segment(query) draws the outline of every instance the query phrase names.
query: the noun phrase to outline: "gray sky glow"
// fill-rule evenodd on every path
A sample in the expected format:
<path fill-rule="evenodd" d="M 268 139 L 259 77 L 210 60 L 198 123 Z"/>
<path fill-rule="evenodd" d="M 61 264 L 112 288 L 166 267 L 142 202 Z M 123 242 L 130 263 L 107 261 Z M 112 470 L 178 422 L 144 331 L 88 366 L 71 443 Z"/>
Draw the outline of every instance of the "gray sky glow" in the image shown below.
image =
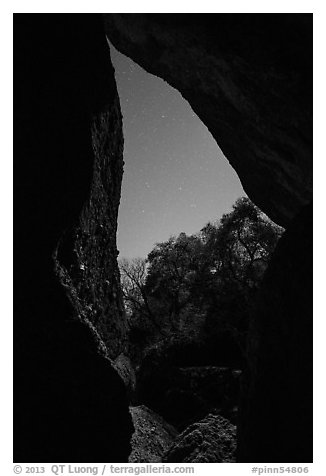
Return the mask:
<path fill-rule="evenodd" d="M 110 44 L 112 61 L 116 71 L 116 77 L 123 116 L 124 138 L 124 159 L 125 163 L 118 223 L 118 246 L 121 258 L 146 257 L 156 242 L 166 241 L 171 235 L 178 235 L 181 231 L 190 234 L 199 231 L 207 222 L 221 217 L 223 213 L 229 212 L 236 199 L 244 194 L 240 181 L 219 148 L 206 127 L 195 114 L 179 92 L 174 89 L 161 79 L 149 74 L 131 60 L 118 52 Z"/>

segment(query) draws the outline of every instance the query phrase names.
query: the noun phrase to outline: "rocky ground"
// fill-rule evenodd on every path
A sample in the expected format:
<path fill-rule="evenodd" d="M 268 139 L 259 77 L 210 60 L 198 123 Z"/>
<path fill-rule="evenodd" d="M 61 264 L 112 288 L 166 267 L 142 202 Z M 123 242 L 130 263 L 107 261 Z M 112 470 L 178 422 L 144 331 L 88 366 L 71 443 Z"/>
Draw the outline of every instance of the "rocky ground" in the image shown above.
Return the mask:
<path fill-rule="evenodd" d="M 168 424 L 157 414 L 142 404 L 141 406 L 131 407 L 130 411 L 135 429 L 131 442 L 132 447 L 132 451 L 129 457 L 129 462 L 138 463 L 154 463 L 161 462 L 163 454 L 169 449 L 178 434 L 174 427 Z"/>
<path fill-rule="evenodd" d="M 236 427 L 226 419 L 219 415 L 210 414 L 202 420 L 189 426 L 186 430 L 179 435 L 163 459 L 164 462 L 173 463 L 177 462 L 190 463 L 230 463 L 235 462 L 236 442 Z"/>
<path fill-rule="evenodd" d="M 235 462 L 236 440 L 236 427 L 226 419 L 216 414 L 209 414 L 203 419 L 187 427 L 180 435 L 174 427 L 167 423 L 156 413 L 145 406 L 130 407 L 130 411 L 135 429 L 131 442 L 132 451 L 129 457 L 129 462 L 136 463 L 156 463 L 160 462 L 175 463 L 222 463 Z"/>

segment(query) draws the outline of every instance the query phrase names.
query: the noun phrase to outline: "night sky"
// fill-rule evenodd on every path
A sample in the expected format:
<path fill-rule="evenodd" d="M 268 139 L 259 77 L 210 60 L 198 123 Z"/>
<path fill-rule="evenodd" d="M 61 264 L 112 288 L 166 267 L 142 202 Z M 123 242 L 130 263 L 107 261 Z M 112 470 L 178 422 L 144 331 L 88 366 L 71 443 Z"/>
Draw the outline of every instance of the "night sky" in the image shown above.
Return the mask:
<path fill-rule="evenodd" d="M 177 235 L 182 232 L 189 234 L 199 231 L 208 221 L 217 219 L 230 210 L 236 199 L 244 194 L 240 181 L 207 129 L 180 94 L 163 80 L 148 73 L 127 57 L 116 51 L 111 45 L 112 61 L 116 71 L 116 77 L 123 116 L 124 138 L 124 173 L 119 213 L 117 242 L 121 258 L 146 257 L 156 242 L 166 241 L 171 235 Z"/>

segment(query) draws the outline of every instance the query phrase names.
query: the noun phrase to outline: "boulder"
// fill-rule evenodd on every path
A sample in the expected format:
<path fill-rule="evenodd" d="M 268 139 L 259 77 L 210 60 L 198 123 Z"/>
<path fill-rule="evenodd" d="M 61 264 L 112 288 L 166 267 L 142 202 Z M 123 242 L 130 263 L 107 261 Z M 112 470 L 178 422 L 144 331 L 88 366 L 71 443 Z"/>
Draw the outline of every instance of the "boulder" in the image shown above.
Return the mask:
<path fill-rule="evenodd" d="M 236 440 L 236 427 L 220 415 L 210 414 L 202 420 L 191 425 L 178 436 L 169 450 L 164 456 L 163 462 L 172 463 L 230 463 L 235 462 Z"/>
<path fill-rule="evenodd" d="M 120 354 L 113 362 L 113 366 L 116 370 L 124 383 L 127 390 L 128 395 L 131 400 L 133 399 L 136 386 L 136 376 L 135 371 L 129 357 L 124 354 Z"/>
<path fill-rule="evenodd" d="M 156 463 L 162 461 L 162 456 L 170 447 L 178 433 L 172 426 L 168 424 L 157 414 L 142 404 L 141 406 L 131 407 L 130 410 L 135 431 L 131 439 L 132 451 L 129 457 L 129 462 L 136 463 Z"/>

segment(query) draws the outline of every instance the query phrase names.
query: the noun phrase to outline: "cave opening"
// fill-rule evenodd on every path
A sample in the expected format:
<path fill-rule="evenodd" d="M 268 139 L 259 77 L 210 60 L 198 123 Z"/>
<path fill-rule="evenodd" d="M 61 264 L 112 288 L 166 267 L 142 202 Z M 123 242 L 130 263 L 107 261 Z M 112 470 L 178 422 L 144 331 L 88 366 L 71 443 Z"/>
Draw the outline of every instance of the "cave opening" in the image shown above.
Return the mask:
<path fill-rule="evenodd" d="M 235 441 L 241 375 L 246 364 L 246 338 L 252 306 L 269 258 L 283 230 L 275 224 L 248 199 L 237 176 L 208 130 L 179 92 L 160 78 L 149 73 L 132 60 L 115 49 L 108 39 L 123 119 L 124 149 L 124 170 L 118 219 L 117 243 L 122 290 L 128 330 L 125 354 L 117 359 L 120 365 L 129 365 L 133 376 L 128 382 L 132 418 L 136 428 L 144 421 L 158 430 L 150 435 L 153 448 L 160 437 L 164 441 L 162 453 L 145 457 L 161 458 L 177 437 L 191 425 L 211 419 L 210 425 L 226 425 L 227 433 L 234 445 L 228 457 L 235 458 Z M 129 461 L 140 462 L 139 449 L 147 444 L 145 439 L 141 444 L 137 440 Z M 264 232 L 270 237 L 265 241 Z"/>
<path fill-rule="evenodd" d="M 312 261 L 312 181 L 311 14 L 267 15 L 197 15 L 107 14 L 101 15 L 33 15 L 17 14 L 15 22 L 15 157 L 16 167 L 15 294 L 15 331 L 14 462 L 125 462 L 134 457 L 143 461 L 208 462 L 235 461 L 235 422 L 238 417 L 238 462 L 312 462 Z M 240 320 L 244 305 L 253 303 L 255 279 L 262 276 L 264 256 L 256 260 L 247 240 L 248 215 L 232 211 L 219 228 L 213 223 L 198 236 L 189 230 L 152 254 L 150 281 L 130 294 L 131 299 L 147 288 L 135 327 L 130 330 L 130 311 L 126 321 L 117 258 L 116 234 L 123 161 L 122 120 L 113 69 L 109 59 L 106 35 L 120 48 L 151 72 L 165 79 L 180 91 L 218 141 L 244 185 L 249 197 L 287 230 L 277 244 L 252 309 L 253 325 L 248 335 L 252 345 L 248 357 L 250 370 L 243 380 L 239 418 L 233 404 L 238 397 L 239 362 L 231 362 L 232 346 L 216 323 L 233 325 L 227 329 L 229 337 L 245 337 L 245 323 Z M 157 456 L 152 428 L 159 424 L 173 450 Z M 239 210 L 249 212 L 257 232 L 261 223 L 260 216 L 244 199 Z M 222 436 L 227 435 L 229 452 L 221 456 Z M 171 180 L 179 197 L 184 185 Z M 178 433 L 192 423 L 191 431 L 184 438 Z M 246 225 L 244 231 L 231 227 L 234 223 Z M 152 310 L 155 320 L 141 319 Z M 150 201 L 160 197 L 158 185 Z M 179 200 L 173 199 L 171 209 L 178 209 Z M 133 450 L 139 436 L 138 457 Z M 142 452 L 150 441 L 152 451 Z M 129 410 L 130 398 L 133 404 L 132 420 Z M 148 225 L 137 218 L 145 232 Z M 183 339 L 180 334 L 180 315 L 182 319 Z M 198 431 L 203 443 L 198 449 Z M 136 117 L 136 125 L 147 122 Z M 263 234 L 272 243 L 270 232 Z M 57 255 L 58 243 L 64 246 Z"/>

